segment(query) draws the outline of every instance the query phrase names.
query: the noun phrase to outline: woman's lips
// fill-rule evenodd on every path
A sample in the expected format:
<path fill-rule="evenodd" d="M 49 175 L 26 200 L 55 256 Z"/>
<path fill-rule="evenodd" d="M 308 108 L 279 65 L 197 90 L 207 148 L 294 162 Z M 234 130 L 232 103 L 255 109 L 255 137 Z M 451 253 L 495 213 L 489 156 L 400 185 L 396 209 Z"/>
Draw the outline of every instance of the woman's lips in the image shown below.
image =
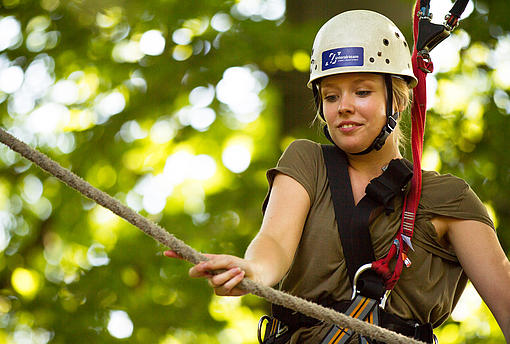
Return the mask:
<path fill-rule="evenodd" d="M 360 127 L 361 125 L 360 123 L 352 122 L 348 121 L 350 122 L 345 121 L 340 123 L 337 128 L 343 132 L 350 132 Z"/>

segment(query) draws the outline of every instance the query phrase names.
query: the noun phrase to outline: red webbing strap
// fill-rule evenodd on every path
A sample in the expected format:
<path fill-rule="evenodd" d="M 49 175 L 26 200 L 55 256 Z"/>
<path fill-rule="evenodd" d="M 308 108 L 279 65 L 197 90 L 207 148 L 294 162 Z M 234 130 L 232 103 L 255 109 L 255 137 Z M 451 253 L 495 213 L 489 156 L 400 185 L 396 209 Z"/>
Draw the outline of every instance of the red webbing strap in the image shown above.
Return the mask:
<path fill-rule="evenodd" d="M 427 100 L 426 91 L 426 79 L 427 73 L 423 71 L 422 59 L 417 50 L 415 45 L 413 51 L 412 59 L 413 71 L 418 80 L 418 84 L 414 89 L 414 94 L 411 112 L 412 126 L 412 141 L 413 171 L 414 173 L 412 181 L 411 188 L 406 201 L 402 219 L 402 223 L 403 235 L 411 239 L 413 234 L 415 216 L 421 194 L 422 173 L 421 168 L 421 163 L 423 148 L 423 143 L 426 114 L 426 104 Z M 415 43 L 418 36 L 418 6 L 415 6 L 413 33 Z M 431 65 L 427 69 L 432 70 L 431 61 L 427 61 Z"/>
<path fill-rule="evenodd" d="M 406 254 L 411 246 L 411 241 L 413 234 L 416 212 L 421 194 L 421 181 L 422 183 L 421 162 L 426 112 L 426 73 L 424 69 L 431 71 L 432 65 L 430 60 L 426 61 L 423 60 L 416 48 L 416 43 L 418 35 L 418 24 L 419 0 L 417 0 L 414 11 L 413 24 L 414 47 L 412 57 L 413 71 L 418 80 L 418 84 L 414 89 L 414 94 L 411 111 L 412 129 L 413 176 L 410 190 L 404 200 L 404 208 L 402 214 L 402 219 L 401 226 L 393 243 L 386 257 L 377 261 L 372 264 L 372 268 L 376 271 L 384 278 L 387 290 L 392 290 L 400 277 L 404 264 L 410 264 Z M 394 257 L 397 258 L 395 267 L 392 272 L 389 266 L 390 262 Z"/>

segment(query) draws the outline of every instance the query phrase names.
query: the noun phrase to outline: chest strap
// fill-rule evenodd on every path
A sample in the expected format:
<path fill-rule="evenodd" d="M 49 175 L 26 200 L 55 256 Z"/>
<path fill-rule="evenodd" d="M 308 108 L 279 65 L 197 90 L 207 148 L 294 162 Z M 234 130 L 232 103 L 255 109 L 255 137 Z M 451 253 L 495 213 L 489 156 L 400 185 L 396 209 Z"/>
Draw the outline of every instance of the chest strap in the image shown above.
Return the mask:
<path fill-rule="evenodd" d="M 370 216 L 376 208 L 382 207 L 387 215 L 394 211 L 393 203 L 395 196 L 402 194 L 405 187 L 413 175 L 411 168 L 412 164 L 404 159 L 393 159 L 380 176 L 370 181 L 366 189 L 366 194 L 357 205 L 355 205 L 351 185 L 346 154 L 336 146 L 330 145 L 321 145 L 325 162 L 332 200 L 340 238 L 347 268 L 347 272 L 352 286 L 355 275 L 360 267 L 375 261 L 375 256 L 373 250 L 369 229 Z M 358 289 L 362 294 L 379 300 L 385 292 L 384 286 L 373 290 L 379 279 L 377 274 L 369 271 L 361 277 L 365 291 Z"/>

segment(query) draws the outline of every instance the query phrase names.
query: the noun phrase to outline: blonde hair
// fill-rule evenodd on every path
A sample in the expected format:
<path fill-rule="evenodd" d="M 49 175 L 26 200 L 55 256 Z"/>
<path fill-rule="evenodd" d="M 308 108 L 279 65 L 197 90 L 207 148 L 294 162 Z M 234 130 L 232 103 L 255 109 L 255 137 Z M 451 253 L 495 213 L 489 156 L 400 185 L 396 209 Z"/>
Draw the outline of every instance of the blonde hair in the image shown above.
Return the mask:
<path fill-rule="evenodd" d="M 412 90 L 404 79 L 397 77 L 392 77 L 393 98 L 394 106 L 400 113 L 399 119 L 396 127 L 394 131 L 394 139 L 396 140 L 397 146 L 402 150 L 407 142 L 407 138 L 404 134 L 400 124 L 403 117 L 406 113 L 409 113 L 408 109 L 412 98 Z"/>

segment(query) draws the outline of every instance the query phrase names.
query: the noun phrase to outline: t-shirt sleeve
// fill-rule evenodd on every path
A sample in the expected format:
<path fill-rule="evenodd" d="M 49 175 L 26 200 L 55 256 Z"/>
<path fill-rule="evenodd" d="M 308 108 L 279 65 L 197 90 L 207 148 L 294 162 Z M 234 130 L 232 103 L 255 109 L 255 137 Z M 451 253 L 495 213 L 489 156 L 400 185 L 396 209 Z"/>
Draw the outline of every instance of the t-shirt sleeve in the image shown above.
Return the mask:
<path fill-rule="evenodd" d="M 279 173 L 287 175 L 294 179 L 302 185 L 309 195 L 311 203 L 313 203 L 316 195 L 317 172 L 318 164 L 322 158 L 322 151 L 319 144 L 308 140 L 296 140 L 291 143 L 281 156 L 276 167 L 269 169 L 266 174 L 269 185 L 269 189 L 263 204 L 262 210 L 265 211 L 275 176 Z"/>
<path fill-rule="evenodd" d="M 466 220 L 475 220 L 486 224 L 494 229 L 494 225 L 485 206 L 467 183 L 463 180 L 457 177 L 450 175 L 434 175 L 429 176 L 424 182 L 424 187 L 422 191 L 423 198 L 420 207 L 424 215 L 428 217 L 439 216 L 446 216 Z"/>
<path fill-rule="evenodd" d="M 458 260 L 453 249 L 450 245 L 446 246 L 438 241 L 436 230 L 430 220 L 437 216 L 445 216 L 465 220 L 471 220 L 478 221 L 487 225 L 494 230 L 494 225 L 484 205 L 472 189 L 464 180 L 448 174 L 444 175 L 440 175 L 435 172 L 424 172 L 423 177 L 423 182 L 422 195 L 418 209 L 415 226 L 415 234 L 413 237 L 413 242 L 430 252 L 445 259 L 457 262 Z"/>

